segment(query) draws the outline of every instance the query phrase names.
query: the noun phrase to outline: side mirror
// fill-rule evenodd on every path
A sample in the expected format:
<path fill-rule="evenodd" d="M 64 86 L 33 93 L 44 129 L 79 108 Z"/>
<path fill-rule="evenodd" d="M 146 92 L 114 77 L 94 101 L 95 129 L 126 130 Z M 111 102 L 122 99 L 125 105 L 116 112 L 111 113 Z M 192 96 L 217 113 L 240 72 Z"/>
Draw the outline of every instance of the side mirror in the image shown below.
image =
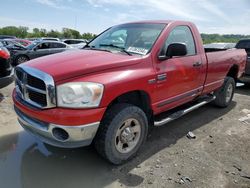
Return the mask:
<path fill-rule="evenodd" d="M 165 56 L 159 56 L 158 59 L 161 60 L 165 60 L 173 57 L 174 56 L 183 56 L 187 55 L 187 49 L 186 44 L 182 43 L 173 43 L 169 45 L 167 49 L 166 54 Z"/>
<path fill-rule="evenodd" d="M 36 46 L 33 50 L 33 51 L 37 51 L 37 47 Z"/>
<path fill-rule="evenodd" d="M 166 56 L 172 58 L 174 56 L 185 56 L 187 53 L 187 49 L 186 44 L 182 43 L 173 43 L 169 45 L 166 53 Z"/>

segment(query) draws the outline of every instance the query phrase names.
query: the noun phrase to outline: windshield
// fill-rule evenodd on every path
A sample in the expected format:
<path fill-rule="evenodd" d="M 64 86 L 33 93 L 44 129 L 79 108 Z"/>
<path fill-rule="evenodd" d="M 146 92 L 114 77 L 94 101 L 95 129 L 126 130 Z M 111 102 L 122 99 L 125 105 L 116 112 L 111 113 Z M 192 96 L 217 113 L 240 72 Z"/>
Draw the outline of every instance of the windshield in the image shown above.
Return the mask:
<path fill-rule="evenodd" d="M 104 32 L 92 41 L 85 47 L 89 47 L 90 49 L 94 49 L 107 50 L 113 52 L 125 52 L 129 54 L 134 54 L 145 55 L 150 52 L 151 48 L 166 25 L 167 24 L 155 24 L 137 23 L 134 23 L 130 24 L 125 24 L 113 27 Z"/>
<path fill-rule="evenodd" d="M 34 42 L 29 45 L 25 47 L 29 50 L 32 50 L 38 43 L 39 42 Z"/>

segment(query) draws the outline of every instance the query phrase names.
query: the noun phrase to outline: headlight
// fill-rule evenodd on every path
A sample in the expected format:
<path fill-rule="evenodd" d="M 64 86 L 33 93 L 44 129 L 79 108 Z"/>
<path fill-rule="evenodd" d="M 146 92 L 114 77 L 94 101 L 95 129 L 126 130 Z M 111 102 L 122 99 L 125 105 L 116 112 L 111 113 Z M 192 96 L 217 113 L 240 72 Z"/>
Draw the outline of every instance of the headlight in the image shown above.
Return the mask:
<path fill-rule="evenodd" d="M 78 108 L 83 108 L 98 107 L 100 103 L 102 96 L 104 87 L 102 84 L 89 82 L 72 82 L 64 84 L 58 86 L 57 89 L 57 104 L 59 107 Z"/>

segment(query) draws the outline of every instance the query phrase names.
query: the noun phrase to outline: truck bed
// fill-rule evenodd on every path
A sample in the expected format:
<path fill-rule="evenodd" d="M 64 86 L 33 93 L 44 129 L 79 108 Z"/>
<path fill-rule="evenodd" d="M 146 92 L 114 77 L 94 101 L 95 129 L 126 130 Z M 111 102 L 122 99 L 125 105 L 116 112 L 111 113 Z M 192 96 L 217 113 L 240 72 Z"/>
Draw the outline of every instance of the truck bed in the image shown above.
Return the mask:
<path fill-rule="evenodd" d="M 204 86 L 205 87 L 204 92 L 208 92 L 218 88 L 223 84 L 225 76 L 233 65 L 238 68 L 239 70 L 237 77 L 240 77 L 244 72 L 246 59 L 246 55 L 245 50 L 239 49 L 230 49 L 228 50 L 221 50 L 209 52 L 206 52 L 207 62 L 208 62 L 207 67 L 207 77 Z"/>
<path fill-rule="evenodd" d="M 226 49 L 222 48 L 224 49 L 218 48 L 204 48 L 204 49 L 206 53 L 210 52 L 214 52 L 223 51 L 229 50 L 230 49 Z"/>

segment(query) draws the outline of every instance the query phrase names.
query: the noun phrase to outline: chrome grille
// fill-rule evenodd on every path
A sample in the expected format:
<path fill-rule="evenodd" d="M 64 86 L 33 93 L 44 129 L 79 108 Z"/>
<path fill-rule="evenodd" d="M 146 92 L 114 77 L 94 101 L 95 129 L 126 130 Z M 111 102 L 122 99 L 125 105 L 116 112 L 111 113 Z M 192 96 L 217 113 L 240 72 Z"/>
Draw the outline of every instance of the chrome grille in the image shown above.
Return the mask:
<path fill-rule="evenodd" d="M 16 91 L 18 96 L 24 101 L 28 103 L 33 106 L 40 108 L 51 108 L 56 106 L 55 93 L 55 87 L 53 78 L 49 75 L 41 71 L 34 68 L 29 67 L 25 65 L 20 65 L 15 69 L 16 87 Z"/>

